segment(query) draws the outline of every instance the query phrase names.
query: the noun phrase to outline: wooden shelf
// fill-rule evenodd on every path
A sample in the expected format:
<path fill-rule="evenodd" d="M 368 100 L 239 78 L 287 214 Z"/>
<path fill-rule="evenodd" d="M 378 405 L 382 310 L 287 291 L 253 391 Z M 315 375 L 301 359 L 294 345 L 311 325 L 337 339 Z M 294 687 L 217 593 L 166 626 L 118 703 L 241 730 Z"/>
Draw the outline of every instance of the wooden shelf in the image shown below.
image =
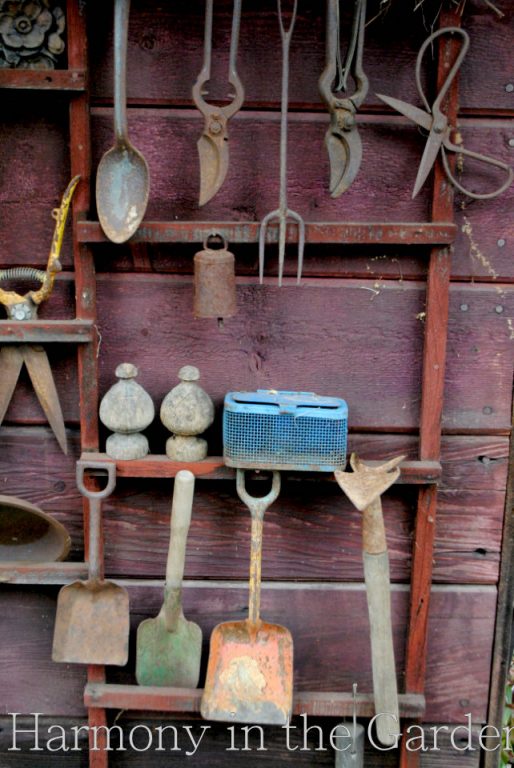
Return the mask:
<path fill-rule="evenodd" d="M 374 222 L 366 223 L 316 222 L 306 222 L 306 244 L 402 245 L 422 245 L 431 246 L 452 244 L 456 235 L 456 225 L 449 223 L 386 223 Z M 220 222 L 190 221 L 184 222 L 144 221 L 129 242 L 158 243 L 202 243 L 208 234 L 214 231 L 222 235 L 230 244 L 257 243 L 259 238 L 259 222 Z M 97 221 L 82 221 L 77 224 L 78 241 L 82 243 L 102 243 L 109 242 Z M 270 226 L 268 238 L 270 242 L 278 242 L 278 226 Z M 294 242 L 297 236 L 296 225 L 291 225 L 288 229 L 288 239 Z"/>
<path fill-rule="evenodd" d="M 77 92 L 84 92 L 86 88 L 86 78 L 84 70 L 47 70 L 13 69 L 0 69 L 0 88 L 52 91 Z"/>
<path fill-rule="evenodd" d="M 11 562 L 0 564 L 0 584 L 8 584 L 63 585 L 79 579 L 86 579 L 88 575 L 88 565 L 84 562 L 62 562 L 40 563 Z"/>
<path fill-rule="evenodd" d="M 95 683 L 88 683 L 85 688 L 84 699 L 85 707 L 99 707 L 110 709 L 187 713 L 199 714 L 202 689 L 189 689 Z M 342 717 L 351 716 L 353 709 L 353 695 L 349 693 L 309 691 L 294 693 L 293 714 L 306 714 L 311 716 Z M 399 694 L 399 716 L 416 719 L 421 718 L 425 711 L 425 696 L 417 694 Z M 376 713 L 372 694 L 357 694 L 357 715 L 363 717 L 371 717 Z"/>
<path fill-rule="evenodd" d="M 90 343 L 93 338 L 93 322 L 84 320 L 52 320 L 43 321 L 39 320 L 29 321 L 1 320 L 0 325 L 0 344 L 12 343 Z"/>
<path fill-rule="evenodd" d="M 143 459 L 127 461 L 114 460 L 103 453 L 94 453 L 86 452 L 81 455 L 81 460 L 86 461 L 112 463 L 116 464 L 117 477 L 132 478 L 173 478 L 179 470 L 186 469 L 192 472 L 196 477 L 212 479 L 231 479 L 235 477 L 235 469 L 225 466 L 222 456 L 212 456 L 198 462 L 180 462 L 172 461 L 164 455 L 149 455 Z M 424 485 L 436 483 L 441 476 L 442 470 L 441 463 L 434 461 L 420 461 L 413 460 L 404 462 L 400 465 L 401 475 L 397 484 L 412 485 Z M 335 481 L 331 473 L 311 473 L 316 475 L 316 479 Z M 368 462 L 377 465 L 382 462 Z M 304 473 L 294 473 L 298 476 Z"/>

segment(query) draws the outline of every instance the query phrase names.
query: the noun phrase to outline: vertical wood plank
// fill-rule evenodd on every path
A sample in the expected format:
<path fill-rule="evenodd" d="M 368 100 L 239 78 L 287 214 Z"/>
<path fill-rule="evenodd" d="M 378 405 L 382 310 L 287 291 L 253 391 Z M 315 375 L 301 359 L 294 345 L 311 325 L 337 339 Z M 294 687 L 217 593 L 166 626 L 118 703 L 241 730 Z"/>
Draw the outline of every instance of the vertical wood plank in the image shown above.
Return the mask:
<path fill-rule="evenodd" d="M 424 342 L 420 420 L 420 459 L 440 459 L 441 432 L 447 340 L 450 275 L 450 249 L 435 248 L 431 251 L 427 279 L 426 320 Z M 437 486 L 433 485 L 419 490 L 413 549 L 409 625 L 406 655 L 405 686 L 407 692 L 423 692 L 425 686 L 427 651 L 427 639 L 437 503 Z M 453 206 L 453 188 L 447 179 L 439 156 L 435 164 L 431 215 L 433 220 L 452 222 L 454 217 Z M 436 93 L 441 90 L 458 52 L 457 43 L 450 37 L 441 37 L 438 49 Z M 451 123 L 455 124 L 458 110 L 458 78 L 456 77 L 450 87 L 442 108 Z M 400 768 L 418 768 L 420 760 L 419 752 L 408 752 L 403 740 L 400 755 Z M 460 26 L 460 17 L 456 11 L 447 9 L 441 12 L 439 27 Z"/>
<path fill-rule="evenodd" d="M 106 731 L 99 731 L 96 737 L 96 743 L 97 749 L 92 749 L 95 745 L 95 738 L 93 728 L 98 728 L 102 726 L 107 726 L 107 719 L 106 710 L 102 708 L 88 707 L 89 743 L 89 764 L 90 768 L 108 768 L 108 759 Z M 88 668 L 88 682 L 93 683 L 105 683 L 105 669 L 101 666 L 90 665 Z"/>
<path fill-rule="evenodd" d="M 87 91 L 72 100 L 70 106 L 70 139 L 71 171 L 73 175 L 80 174 L 82 178 L 73 202 L 73 249 L 75 273 L 76 314 L 78 318 L 96 322 L 96 295 L 95 274 L 93 257 L 88 248 L 79 244 L 77 236 L 77 224 L 79 220 L 87 218 L 90 205 L 91 150 L 89 114 L 89 96 Z M 98 370 L 97 359 L 98 339 L 97 336 L 92 344 L 80 345 L 78 352 L 78 367 L 80 394 L 81 434 L 82 450 L 89 450 L 98 448 L 98 423 L 97 419 L 98 391 L 97 379 Z M 86 73 L 86 85 L 89 80 L 87 73 L 88 66 L 86 17 L 85 4 L 77 0 L 68 0 L 68 59 L 70 68 L 83 69 Z"/>

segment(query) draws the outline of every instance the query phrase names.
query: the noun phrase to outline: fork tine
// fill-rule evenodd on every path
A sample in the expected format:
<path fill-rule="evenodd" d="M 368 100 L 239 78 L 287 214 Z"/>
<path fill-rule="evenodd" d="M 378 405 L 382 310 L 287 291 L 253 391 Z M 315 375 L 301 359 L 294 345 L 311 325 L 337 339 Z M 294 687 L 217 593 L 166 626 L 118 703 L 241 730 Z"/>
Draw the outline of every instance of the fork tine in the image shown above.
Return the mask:
<path fill-rule="evenodd" d="M 263 283 L 265 251 L 265 247 L 267 228 L 272 219 L 280 216 L 280 210 L 278 209 L 272 211 L 265 215 L 260 224 L 259 233 L 259 281 L 261 285 Z"/>

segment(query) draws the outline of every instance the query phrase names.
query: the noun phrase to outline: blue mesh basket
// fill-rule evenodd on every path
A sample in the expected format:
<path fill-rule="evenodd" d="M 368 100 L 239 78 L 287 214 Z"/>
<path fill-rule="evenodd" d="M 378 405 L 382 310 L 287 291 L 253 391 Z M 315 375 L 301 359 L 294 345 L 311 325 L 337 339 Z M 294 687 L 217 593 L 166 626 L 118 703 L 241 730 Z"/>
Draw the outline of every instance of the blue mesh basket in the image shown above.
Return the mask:
<path fill-rule="evenodd" d="M 348 411 L 346 402 L 338 398 L 319 396 L 313 393 L 269 390 L 258 390 L 254 392 L 230 392 L 225 396 L 223 422 L 224 459 L 227 465 L 242 468 L 261 468 L 332 472 L 345 467 L 346 459 Z"/>

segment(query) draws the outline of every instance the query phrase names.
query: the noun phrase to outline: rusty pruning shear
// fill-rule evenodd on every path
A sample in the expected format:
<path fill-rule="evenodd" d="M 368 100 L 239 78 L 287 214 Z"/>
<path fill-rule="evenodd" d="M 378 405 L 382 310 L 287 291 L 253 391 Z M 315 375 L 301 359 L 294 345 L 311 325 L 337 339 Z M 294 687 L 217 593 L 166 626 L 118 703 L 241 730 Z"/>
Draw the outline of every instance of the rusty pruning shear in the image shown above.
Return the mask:
<path fill-rule="evenodd" d="M 192 94 L 195 105 L 204 117 L 205 122 L 203 132 L 197 143 L 200 163 L 200 190 L 199 205 L 203 206 L 218 192 L 225 179 L 229 162 L 228 137 L 228 122 L 232 116 L 238 112 L 244 102 L 244 89 L 237 72 L 236 65 L 242 0 L 234 0 L 229 61 L 228 81 L 234 89 L 233 99 L 231 103 L 223 107 L 212 105 L 205 101 L 205 85 L 211 77 L 213 6 L 213 0 L 206 0 L 205 28 L 204 33 L 204 55 L 203 66 L 193 87 Z"/>
<path fill-rule="evenodd" d="M 319 80 L 319 92 L 330 113 L 330 125 L 325 137 L 325 142 L 330 160 L 330 193 L 333 198 L 338 197 L 351 186 L 359 170 L 362 159 L 362 143 L 357 128 L 355 115 L 367 96 L 369 85 L 362 64 L 366 10 L 366 0 L 355 0 L 351 38 L 344 67 L 340 63 L 340 37 L 339 0 L 327 0 L 326 41 L 326 65 Z M 337 96 L 337 91 L 346 91 L 347 80 L 350 73 L 355 83 L 356 89 L 353 95 L 344 97 Z M 339 81 L 334 92 L 334 85 L 339 69 Z"/>
<path fill-rule="evenodd" d="M 23 343 L 14 345 L 9 344 L 0 348 L 0 418 L 1 425 L 11 399 L 22 368 L 25 364 L 37 396 L 62 450 L 67 453 L 65 426 L 57 392 L 46 351 L 41 346 Z M 0 270 L 0 282 L 15 280 L 34 280 L 40 283 L 40 288 L 21 294 L 13 290 L 6 290 L 0 287 L 0 303 L 5 307 L 9 319 L 20 322 L 36 320 L 39 305 L 51 295 L 57 273 L 61 271 L 60 254 L 69 206 L 81 176 L 75 176 L 69 184 L 62 198 L 60 208 L 54 210 L 52 214 L 56 221 L 52 243 L 45 271 L 26 267 L 18 267 Z"/>
<path fill-rule="evenodd" d="M 417 89 L 426 110 L 424 110 L 392 97 L 376 94 L 381 100 L 412 121 L 429 132 L 427 141 L 418 171 L 412 195 L 413 199 L 417 195 L 424 183 L 440 151 L 444 170 L 449 180 L 459 191 L 473 199 L 489 199 L 498 196 L 510 186 L 514 177 L 513 169 L 507 164 L 494 158 L 469 150 L 451 141 L 451 135 L 454 127 L 449 124 L 448 118 L 441 110 L 442 103 L 466 55 L 470 42 L 469 35 L 459 27 L 445 27 L 431 34 L 422 45 L 418 53 L 415 72 Z M 445 34 L 461 36 L 462 40 L 462 47 L 443 85 L 431 107 L 421 85 L 421 64 L 425 52 L 435 39 Z M 447 151 L 469 157 L 504 170 L 507 177 L 503 184 L 491 192 L 477 193 L 465 188 L 453 175 L 447 156 Z"/>

